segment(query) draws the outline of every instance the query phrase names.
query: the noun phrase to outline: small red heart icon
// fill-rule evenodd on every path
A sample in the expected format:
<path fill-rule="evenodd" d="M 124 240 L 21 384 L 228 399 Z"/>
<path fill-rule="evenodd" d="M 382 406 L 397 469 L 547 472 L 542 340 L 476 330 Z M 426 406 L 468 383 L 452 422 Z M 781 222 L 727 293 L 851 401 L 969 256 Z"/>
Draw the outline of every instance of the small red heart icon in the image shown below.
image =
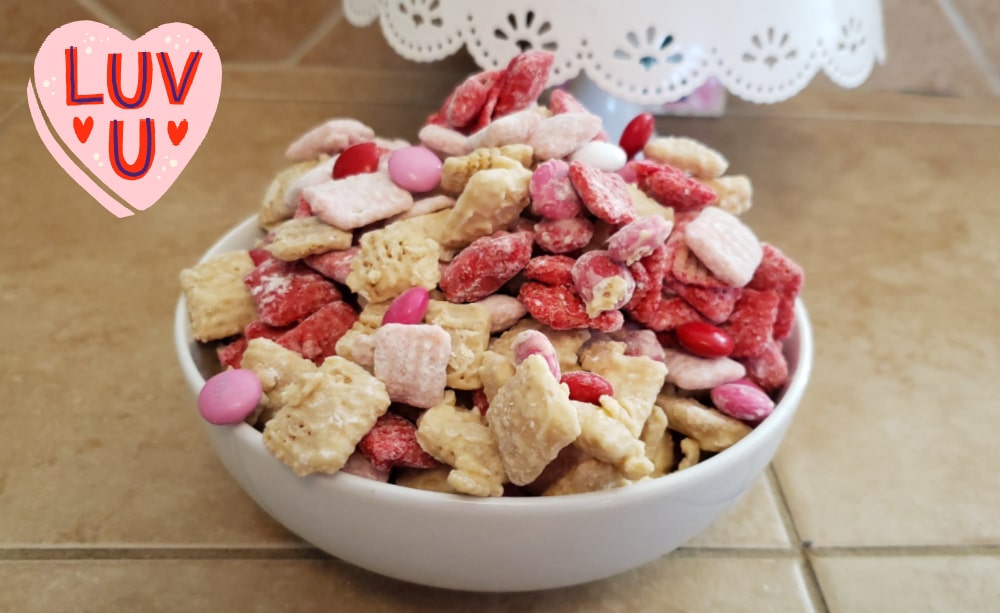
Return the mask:
<path fill-rule="evenodd" d="M 88 116 L 85 121 L 81 121 L 78 117 L 73 117 L 73 127 L 77 137 L 81 143 L 86 143 L 93 128 L 94 124 L 93 117 Z"/>
<path fill-rule="evenodd" d="M 184 138 L 188 129 L 188 120 L 183 120 L 178 124 L 172 121 L 168 121 L 168 135 L 171 142 L 177 147 Z"/>

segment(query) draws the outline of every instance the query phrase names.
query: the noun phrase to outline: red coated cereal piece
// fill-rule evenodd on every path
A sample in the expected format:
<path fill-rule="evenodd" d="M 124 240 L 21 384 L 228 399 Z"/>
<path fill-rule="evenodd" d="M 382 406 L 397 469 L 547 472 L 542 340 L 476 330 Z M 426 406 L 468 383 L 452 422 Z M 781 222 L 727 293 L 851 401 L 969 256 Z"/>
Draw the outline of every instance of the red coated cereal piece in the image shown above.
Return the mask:
<path fill-rule="evenodd" d="M 353 325 L 358 317 L 356 311 L 345 302 L 338 300 L 323 306 L 292 329 L 275 340 L 278 344 L 320 364 L 326 357 L 336 355 L 335 347 L 337 342 Z"/>
<path fill-rule="evenodd" d="M 636 217 L 635 207 L 627 190 L 627 186 L 623 178 L 617 174 L 604 172 L 580 162 L 571 162 L 569 175 L 573 185 L 588 210 L 600 219 L 614 225 L 621 225 L 633 221 Z"/>
<path fill-rule="evenodd" d="M 765 344 L 763 349 L 758 355 L 738 360 L 745 365 L 747 378 L 766 392 L 773 393 L 785 385 L 789 379 L 788 365 L 783 353 L 781 342 L 773 340 Z"/>
<path fill-rule="evenodd" d="M 333 251 L 309 256 L 304 259 L 305 264 L 322 275 L 339 283 L 346 284 L 346 279 L 350 272 L 351 262 L 361 249 L 358 245 L 345 250 Z"/>
<path fill-rule="evenodd" d="M 594 318 L 601 312 L 620 309 L 631 300 L 635 287 L 635 281 L 625 265 L 610 258 L 606 251 L 594 250 L 582 254 L 575 262 L 572 271 L 574 287 L 586 306 L 587 313 Z"/>
<path fill-rule="evenodd" d="M 594 225 L 590 220 L 583 218 L 570 218 L 572 219 L 544 220 L 534 225 L 534 240 L 543 251 L 555 254 L 565 254 L 581 249 L 589 244 L 594 233 Z"/>
<path fill-rule="evenodd" d="M 479 238 L 459 253 L 444 270 L 439 284 L 447 299 L 452 302 L 474 302 L 495 292 L 524 268 L 531 257 L 531 234 L 498 232 L 490 236 Z"/>
<path fill-rule="evenodd" d="M 538 50 L 519 54 L 512 59 L 506 68 L 498 98 L 492 114 L 494 118 L 509 114 L 523 109 L 534 103 L 545 89 L 555 57 L 551 52 Z"/>
<path fill-rule="evenodd" d="M 554 89 L 550 95 L 548 107 L 553 114 L 578 113 L 589 113 L 590 111 L 578 100 L 567 91 L 560 89 Z M 593 140 L 606 142 L 611 139 L 603 128 Z"/>
<path fill-rule="evenodd" d="M 244 337 L 249 341 L 258 338 L 265 338 L 271 340 L 276 340 L 290 330 L 293 327 L 289 326 L 275 327 L 258 320 L 247 325 L 244 330 Z"/>
<path fill-rule="evenodd" d="M 550 219 L 566 219 L 576 217 L 583 211 L 583 204 L 569 177 L 569 164 L 561 159 L 551 159 L 537 166 L 532 175 L 529 185 L 529 191 L 531 198 L 531 210 L 536 215 Z"/>
<path fill-rule="evenodd" d="M 660 245 L 652 253 L 629 267 L 636 284 L 632 299 L 627 307 L 632 307 L 648 297 L 652 293 L 659 295 L 662 291 L 664 279 L 669 266 L 669 253 L 666 245 Z"/>
<path fill-rule="evenodd" d="M 573 371 L 562 374 L 560 382 L 569 386 L 569 399 L 599 405 L 601 396 L 613 396 L 614 392 L 612 384 L 604 378 L 595 373 L 587 371 Z"/>
<path fill-rule="evenodd" d="M 493 82 L 489 77 L 485 78 L 478 74 L 468 78 L 455 89 L 444 111 L 448 124 L 455 128 L 463 128 L 477 119 L 482 108 L 485 103 Z"/>
<path fill-rule="evenodd" d="M 299 262 L 285 262 L 275 259 L 263 263 L 247 274 L 244 280 L 257 307 L 259 320 L 266 324 L 274 326 L 283 326 L 303 320 L 324 305 L 341 298 L 341 294 L 331 282 Z"/>
<path fill-rule="evenodd" d="M 483 389 L 478 389 L 472 392 L 472 398 L 473 406 L 479 411 L 481 415 L 485 415 L 489 407 L 489 400 Z"/>
<path fill-rule="evenodd" d="M 671 206 L 677 211 L 690 211 L 700 209 L 716 201 L 717 197 L 715 191 L 706 185 L 692 178 L 686 176 L 685 172 L 671 166 L 646 160 L 630 161 L 631 166 L 636 172 L 640 189 L 665 206 Z"/>
<path fill-rule="evenodd" d="M 571 288 L 564 286 L 548 286 L 535 282 L 528 282 L 521 286 L 518 297 L 534 319 L 557 330 L 584 328 L 591 328 L 605 332 L 612 332 L 620 329 L 625 321 L 620 311 L 607 311 L 594 318 L 588 317 L 584 304 Z"/>
<path fill-rule="evenodd" d="M 575 261 L 572 257 L 557 255 L 541 256 L 530 259 L 525 269 L 525 276 L 529 279 L 551 286 L 573 285 L 572 270 Z"/>
<path fill-rule="evenodd" d="M 408 420 L 394 413 L 386 413 L 379 417 L 372 429 L 361 439 L 358 449 L 372 464 L 376 469 L 385 471 L 395 467 L 424 468 L 432 468 L 438 465 L 436 460 L 422 449 L 416 439 L 416 426 Z"/>
<path fill-rule="evenodd" d="M 651 293 L 642 301 L 638 304 L 627 308 L 627 312 L 637 321 L 645 325 L 650 329 L 659 332 L 671 330 L 684 323 L 695 321 L 705 321 L 701 314 L 680 297 L 665 297 L 661 294 Z"/>
<path fill-rule="evenodd" d="M 229 344 L 221 345 L 216 348 L 216 353 L 221 365 L 225 368 L 239 368 L 241 363 L 242 356 L 247 347 L 248 341 L 245 337 L 241 336 Z"/>
<path fill-rule="evenodd" d="M 690 249 L 684 240 L 682 232 L 675 232 L 668 243 L 668 247 L 671 256 L 670 267 L 670 276 L 680 283 L 707 288 L 729 288 L 727 284 L 716 277 Z"/>
<path fill-rule="evenodd" d="M 666 285 L 708 319 L 716 324 L 724 322 L 729 318 L 741 294 L 742 288 L 732 288 L 728 287 L 716 288 L 709 288 L 675 282 L 671 282 Z"/>
<path fill-rule="evenodd" d="M 293 215 L 293 219 L 297 219 L 314 216 L 314 212 L 309 204 L 305 199 L 300 197 L 298 205 Z"/>
<path fill-rule="evenodd" d="M 775 290 L 779 295 L 780 299 L 777 317 L 774 328 L 774 338 L 781 340 L 787 338 L 790 333 L 794 320 L 794 308 L 795 300 L 803 285 L 804 275 L 802 268 L 775 247 L 766 243 L 762 243 L 763 258 L 747 287 L 759 290 Z"/>
<path fill-rule="evenodd" d="M 267 260 L 276 259 L 269 251 L 261 247 L 257 247 L 250 250 L 249 254 L 255 267 L 258 266 Z"/>
<path fill-rule="evenodd" d="M 731 356 L 735 358 L 744 358 L 759 355 L 772 339 L 780 298 L 774 290 L 759 291 L 745 288 L 742 293 L 728 321 L 719 327 L 733 338 L 734 346 Z"/>

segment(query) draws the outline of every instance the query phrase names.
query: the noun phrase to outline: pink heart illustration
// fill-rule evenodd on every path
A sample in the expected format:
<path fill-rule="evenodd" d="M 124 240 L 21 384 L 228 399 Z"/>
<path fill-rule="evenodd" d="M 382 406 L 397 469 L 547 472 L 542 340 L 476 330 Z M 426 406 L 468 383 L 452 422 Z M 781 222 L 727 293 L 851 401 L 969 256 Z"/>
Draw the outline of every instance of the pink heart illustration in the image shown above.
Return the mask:
<path fill-rule="evenodd" d="M 33 82 L 29 81 L 27 95 L 34 123 L 45 146 L 64 170 L 107 209 L 119 217 L 133 214 L 121 201 L 142 212 L 157 202 L 185 168 L 205 137 L 215 115 L 221 89 L 221 62 L 214 44 L 199 30 L 182 22 L 162 25 L 133 41 L 115 29 L 93 21 L 77 21 L 51 31 L 35 57 Z"/>

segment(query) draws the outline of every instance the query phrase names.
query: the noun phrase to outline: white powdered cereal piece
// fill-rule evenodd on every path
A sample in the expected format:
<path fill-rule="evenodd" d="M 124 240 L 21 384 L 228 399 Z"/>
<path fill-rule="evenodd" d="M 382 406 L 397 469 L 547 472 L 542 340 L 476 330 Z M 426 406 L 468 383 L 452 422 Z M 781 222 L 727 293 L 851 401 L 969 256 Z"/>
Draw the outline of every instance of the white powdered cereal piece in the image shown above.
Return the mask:
<path fill-rule="evenodd" d="M 496 440 L 504 467 L 512 483 L 522 485 L 532 482 L 558 454 L 560 450 L 574 441 L 582 432 L 577 412 L 569 399 L 568 388 L 556 381 L 544 359 L 538 355 L 531 355 L 518 366 L 514 375 L 497 393 L 491 401 L 488 416 L 490 430 Z"/>
<path fill-rule="evenodd" d="M 752 231 L 735 216 L 717 207 L 710 206 L 703 209 L 696 218 L 686 226 L 684 239 L 689 248 L 708 269 L 719 279 L 731 287 L 742 287 L 750 281 L 763 256 L 763 251 L 759 241 Z"/>
<path fill-rule="evenodd" d="M 384 383 L 392 401 L 420 408 L 430 408 L 443 400 L 447 380 L 447 368 L 452 349 L 451 338 L 445 330 L 438 325 L 414 324 L 385 324 L 374 333 L 374 375 Z"/>
<path fill-rule="evenodd" d="M 193 334 L 196 339 L 203 342 L 225 338 L 242 332 L 245 326 L 256 319 L 256 307 L 249 291 L 243 282 L 243 277 L 255 267 L 247 251 L 238 251 L 218 255 L 191 268 L 183 270 L 180 275 L 180 281 L 185 297 Z"/>
<path fill-rule="evenodd" d="M 427 124 L 418 132 L 418 137 L 422 144 L 436 153 L 445 156 L 459 156 L 466 153 L 466 144 L 467 136 L 457 131 L 442 126 L 431 124 Z"/>
<path fill-rule="evenodd" d="M 448 474 L 447 482 L 455 491 L 476 496 L 502 496 L 503 486 L 507 479 L 496 441 L 483 421 L 479 411 L 457 407 L 445 401 L 424 412 L 418 419 L 416 437 L 421 447 L 434 458 L 453 468 Z"/>
<path fill-rule="evenodd" d="M 535 157 L 540 160 L 545 160 L 566 157 L 594 138 L 601 130 L 601 121 L 599 117 L 586 113 L 561 113 L 544 120 L 533 132 L 527 143 L 533 148 Z"/>
<path fill-rule="evenodd" d="M 393 218 L 393 220 L 408 219 L 431 214 L 452 208 L 455 203 L 455 199 L 442 194 L 440 195 L 429 196 L 415 201 L 413 207 L 407 211 Z"/>
<path fill-rule="evenodd" d="M 701 449 L 697 440 L 690 438 L 685 438 L 680 441 L 679 447 L 683 457 L 679 463 L 677 469 L 679 471 L 689 468 L 700 462 Z"/>
<path fill-rule="evenodd" d="M 663 348 L 664 360 L 668 369 L 666 381 L 686 390 L 699 390 L 710 389 L 718 385 L 734 381 L 746 375 L 745 368 L 741 363 L 727 357 L 717 358 L 701 358 L 682 351 L 668 348 Z"/>
<path fill-rule="evenodd" d="M 467 137 L 466 144 L 466 151 L 472 151 L 481 147 L 498 147 L 504 145 L 529 142 L 529 137 L 542 122 L 544 118 L 536 108 L 530 108 L 507 115 L 494 121 L 479 131 Z"/>
<path fill-rule="evenodd" d="M 330 154 L 335 154 L 354 144 L 373 140 L 375 136 L 374 130 L 366 125 L 354 119 L 332 119 L 310 130 L 289 146 L 286 152 L 286 157 L 293 161 L 302 161 L 312 159 L 323 153 Z"/>
<path fill-rule="evenodd" d="M 529 204 L 529 183 L 533 173 L 517 164 L 515 168 L 490 168 L 473 174 L 450 212 L 447 222 L 448 231 L 442 238 L 441 244 L 448 248 L 465 247 L 479 237 L 489 235 L 499 230 L 508 228 L 518 220 L 520 214 Z"/>
<path fill-rule="evenodd" d="M 529 146 L 522 144 L 514 144 L 498 147 L 485 147 L 477 149 L 465 155 L 450 157 L 444 160 L 442 167 L 440 185 L 443 190 L 450 193 L 459 194 L 464 190 L 470 178 L 479 171 L 494 168 L 530 168 L 532 161 L 532 151 Z"/>
<path fill-rule="evenodd" d="M 315 165 L 309 170 L 299 176 L 289 183 L 283 194 L 283 201 L 285 210 L 289 211 L 289 216 L 295 211 L 299 204 L 304 189 L 310 187 L 332 181 L 332 170 L 338 156 L 333 156 L 322 161 Z"/>
<path fill-rule="evenodd" d="M 712 188 L 717 194 L 717 201 L 715 205 L 724 210 L 735 215 L 740 215 L 749 210 L 752 206 L 753 189 L 750 179 L 744 175 L 722 176 L 716 179 L 705 181 L 706 185 Z"/>
<path fill-rule="evenodd" d="M 277 258 L 286 261 L 293 261 L 302 259 L 310 255 L 342 250 L 349 248 L 353 239 L 353 234 L 333 227 L 315 217 L 306 217 L 297 219 L 290 219 L 275 228 L 272 242 L 263 247 Z"/>
<path fill-rule="evenodd" d="M 749 426 L 712 408 L 707 407 L 693 399 L 662 395 L 657 400 L 657 404 L 663 409 L 668 419 L 669 428 L 697 441 L 700 448 L 706 451 L 716 452 L 728 448 L 751 432 L 752 430 Z"/>
<path fill-rule="evenodd" d="M 289 190 L 303 175 L 307 174 L 319 164 L 325 164 L 328 159 L 324 155 L 322 159 L 300 162 L 286 168 L 279 172 L 266 190 L 258 217 L 258 224 L 265 229 L 270 229 L 280 222 L 292 217 L 298 205 L 299 199 L 299 193 L 295 194 L 294 200 L 288 200 L 286 197 Z"/>
<path fill-rule="evenodd" d="M 643 442 L 631 433 L 625 424 L 611 416 L 596 405 L 584 402 L 571 401 L 578 413 L 581 427 L 581 433 L 575 444 L 593 457 L 616 466 L 623 476 L 631 480 L 636 480 L 648 475 L 653 471 L 653 463 L 646 457 Z"/>
<path fill-rule="evenodd" d="M 643 356 L 625 356 L 626 347 L 625 343 L 609 341 L 593 341 L 581 352 L 580 363 L 582 367 L 603 377 L 611 383 L 615 392 L 614 397 L 628 413 L 624 417 L 624 422 L 634 436 L 638 436 L 650 414 L 658 393 L 662 387 L 668 368 L 662 363 Z"/>
<path fill-rule="evenodd" d="M 720 153 L 698 141 L 684 137 L 658 137 L 649 141 L 645 146 L 643 151 L 645 158 L 681 169 L 700 179 L 713 179 L 722 175 L 728 167 L 728 161 Z"/>
<path fill-rule="evenodd" d="M 386 173 L 376 172 L 355 175 L 305 188 L 302 193 L 316 215 L 325 222 L 342 230 L 353 230 L 407 211 L 413 206 L 414 201 L 410 192 L 397 186 Z"/>
<path fill-rule="evenodd" d="M 441 326 L 451 338 L 451 356 L 448 362 L 447 373 L 447 386 L 453 389 L 464 390 L 478 390 L 482 385 L 479 374 L 484 352 L 487 350 L 490 336 L 490 321 L 487 309 L 477 304 L 455 304 L 439 300 L 430 300 L 425 318 L 426 323 Z"/>
<path fill-rule="evenodd" d="M 527 314 L 527 310 L 521 301 L 514 297 L 502 294 L 494 294 L 475 302 L 481 306 L 486 307 L 490 315 L 490 333 L 497 333 L 508 329 L 520 320 Z"/>

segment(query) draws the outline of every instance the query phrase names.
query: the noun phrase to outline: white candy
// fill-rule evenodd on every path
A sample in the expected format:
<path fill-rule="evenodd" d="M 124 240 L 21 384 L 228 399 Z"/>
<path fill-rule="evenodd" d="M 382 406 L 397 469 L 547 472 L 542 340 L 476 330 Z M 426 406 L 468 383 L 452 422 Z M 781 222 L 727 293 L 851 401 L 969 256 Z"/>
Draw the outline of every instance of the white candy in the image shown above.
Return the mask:
<path fill-rule="evenodd" d="M 609 142 L 592 141 L 585 144 L 574 152 L 570 157 L 569 161 L 579 161 L 606 172 L 615 172 L 624 167 L 627 161 L 627 154 L 622 148 Z"/>

